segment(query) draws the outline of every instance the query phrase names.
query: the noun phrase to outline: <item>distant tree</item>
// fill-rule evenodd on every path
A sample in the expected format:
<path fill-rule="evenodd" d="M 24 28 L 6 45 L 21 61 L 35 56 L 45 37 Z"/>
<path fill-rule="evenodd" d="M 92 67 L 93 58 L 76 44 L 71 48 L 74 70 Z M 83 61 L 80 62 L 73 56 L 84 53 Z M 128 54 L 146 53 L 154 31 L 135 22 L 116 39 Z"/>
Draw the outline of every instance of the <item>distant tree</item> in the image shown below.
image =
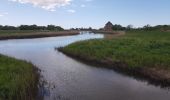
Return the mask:
<path fill-rule="evenodd" d="M 91 28 L 90 26 L 88 30 L 92 30 L 92 26 Z"/>
<path fill-rule="evenodd" d="M 77 30 L 74 28 L 70 28 L 70 30 Z"/>
<path fill-rule="evenodd" d="M 56 26 L 54 25 L 48 25 L 47 28 L 47 30 L 55 30 L 56 28 Z"/>
<path fill-rule="evenodd" d="M 29 30 L 29 26 L 27 25 L 20 25 L 19 28 L 21 30 Z"/>
<path fill-rule="evenodd" d="M 37 30 L 38 26 L 37 28 L 37 25 L 33 24 L 35 25 L 31 25 L 29 26 L 30 30 Z"/>
<path fill-rule="evenodd" d="M 64 29 L 62 27 L 58 26 L 55 27 L 57 31 L 64 31 Z"/>
<path fill-rule="evenodd" d="M 104 30 L 104 28 L 99 28 L 99 30 Z"/>
<path fill-rule="evenodd" d="M 126 28 L 121 26 L 121 25 L 116 24 L 114 25 L 113 25 L 112 29 L 115 30 L 125 30 Z"/>
<path fill-rule="evenodd" d="M 0 25 L 0 30 L 50 30 L 63 31 L 64 29 L 62 27 L 53 25 L 43 26 L 38 26 L 34 24 L 35 25 L 22 25 L 15 27 L 16 26 L 11 26 L 5 25 L 7 26 Z"/>
<path fill-rule="evenodd" d="M 128 25 L 126 28 L 126 30 L 132 30 L 133 29 L 133 25 Z"/>
<path fill-rule="evenodd" d="M 2 27 L 1 25 L 1 29 L 4 30 L 17 30 L 17 28 L 13 26 L 9 26 L 7 25 Z"/>
<path fill-rule="evenodd" d="M 152 26 L 148 24 L 144 26 L 143 29 L 149 31 L 149 30 L 153 30 Z"/>
<path fill-rule="evenodd" d="M 162 31 L 170 30 L 170 25 L 159 25 L 154 27 Z"/>
<path fill-rule="evenodd" d="M 1 24 L 0 26 L 0 30 L 2 30 L 3 26 Z"/>
<path fill-rule="evenodd" d="M 46 30 L 46 26 L 37 26 L 37 30 Z"/>
<path fill-rule="evenodd" d="M 140 30 L 149 31 L 165 31 L 170 30 L 170 25 L 162 25 L 152 26 L 148 24 L 146 25 L 141 28 L 137 28 L 136 30 Z"/>

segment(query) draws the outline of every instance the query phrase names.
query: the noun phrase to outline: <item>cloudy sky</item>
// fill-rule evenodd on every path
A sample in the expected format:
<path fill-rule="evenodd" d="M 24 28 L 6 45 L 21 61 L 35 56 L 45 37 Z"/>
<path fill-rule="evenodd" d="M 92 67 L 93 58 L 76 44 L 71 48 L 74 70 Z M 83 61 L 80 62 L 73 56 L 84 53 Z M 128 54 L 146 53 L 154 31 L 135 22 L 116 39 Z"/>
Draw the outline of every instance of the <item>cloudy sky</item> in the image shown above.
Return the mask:
<path fill-rule="evenodd" d="M 107 21 L 111 21 L 114 24 L 120 24 L 124 26 L 131 24 L 137 27 L 142 26 L 148 24 L 154 25 L 161 24 L 170 24 L 170 0 L 0 0 L 0 24 L 5 25 L 15 25 L 15 26 L 23 24 L 30 24 L 45 25 L 52 24 L 59 25 L 65 28 L 80 27 L 87 27 L 92 26 L 90 27 L 98 28 L 103 27 L 103 26 Z"/>

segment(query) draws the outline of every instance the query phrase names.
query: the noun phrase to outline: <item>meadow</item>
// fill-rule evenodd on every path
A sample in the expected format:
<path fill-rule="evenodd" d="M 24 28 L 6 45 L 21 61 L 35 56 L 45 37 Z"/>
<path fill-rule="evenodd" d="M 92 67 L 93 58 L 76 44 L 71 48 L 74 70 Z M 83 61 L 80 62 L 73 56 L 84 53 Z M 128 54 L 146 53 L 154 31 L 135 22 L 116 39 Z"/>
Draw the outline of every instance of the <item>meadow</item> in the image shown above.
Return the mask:
<path fill-rule="evenodd" d="M 37 32 L 41 32 L 37 30 L 38 31 L 34 30 L 0 30 L 0 35 L 8 35 L 21 34 L 30 33 Z M 43 31 L 42 30 L 42 32 L 43 32 Z"/>
<path fill-rule="evenodd" d="M 75 35 L 79 33 L 79 31 L 63 31 L 47 30 L 0 30 L 0 40 L 15 39 L 20 39 L 35 38 L 50 37 L 59 36 L 74 35 Z"/>
<path fill-rule="evenodd" d="M 156 31 L 129 31 L 123 36 L 117 37 L 110 39 L 99 39 L 76 42 L 63 48 L 61 48 L 61 51 L 69 55 L 79 57 L 77 58 L 85 59 L 92 62 L 99 62 L 110 65 L 114 65 L 112 66 L 105 66 L 103 67 L 109 68 L 122 67 L 129 70 L 133 71 L 139 69 L 140 69 L 139 74 L 141 70 L 147 77 L 147 74 L 154 74 L 155 76 L 150 75 L 149 77 L 154 78 L 161 80 L 167 80 L 170 76 L 169 72 L 170 70 L 170 32 Z M 146 72 L 148 71 L 152 71 L 152 73 L 150 72 Z M 148 69 L 143 71 L 143 69 Z"/>
<path fill-rule="evenodd" d="M 38 71 L 31 63 L 24 62 L 26 61 L 16 60 L 16 59 L 1 55 L 0 56 L 0 100 L 35 100 L 35 97 L 38 90 L 38 80 L 39 76 Z"/>

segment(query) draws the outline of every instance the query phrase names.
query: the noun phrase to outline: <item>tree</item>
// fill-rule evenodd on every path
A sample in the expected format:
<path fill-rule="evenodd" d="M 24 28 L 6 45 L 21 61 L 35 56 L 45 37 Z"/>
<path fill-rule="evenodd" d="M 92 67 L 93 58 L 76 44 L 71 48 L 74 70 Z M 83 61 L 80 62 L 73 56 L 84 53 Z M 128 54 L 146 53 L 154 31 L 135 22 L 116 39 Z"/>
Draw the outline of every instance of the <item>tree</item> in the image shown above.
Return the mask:
<path fill-rule="evenodd" d="M 128 30 L 129 30 L 133 29 L 133 25 L 129 25 L 125 28 Z"/>
<path fill-rule="evenodd" d="M 121 25 L 116 24 L 114 25 L 113 25 L 112 29 L 115 30 L 125 30 L 126 28 L 121 26 Z"/>
<path fill-rule="evenodd" d="M 144 26 L 143 29 L 146 30 L 152 30 L 152 29 L 151 25 L 148 24 Z"/>
<path fill-rule="evenodd" d="M 1 26 L 1 29 L 4 30 L 16 30 L 17 28 L 13 26 L 9 26 L 8 25 L 4 26 Z"/>
<path fill-rule="evenodd" d="M 90 26 L 88 30 L 92 30 L 92 26 L 91 28 Z"/>
<path fill-rule="evenodd" d="M 29 28 L 31 30 L 37 30 L 37 25 L 33 24 L 35 25 L 30 25 Z"/>
<path fill-rule="evenodd" d="M 0 30 L 2 30 L 3 26 L 1 24 L 0 26 Z"/>
<path fill-rule="evenodd" d="M 0 25 L 0 30 L 50 30 L 63 31 L 64 29 L 62 27 L 53 25 L 43 26 L 38 26 L 34 24 L 35 25 L 22 25 L 15 27 L 16 26 L 11 26 L 5 25 L 7 26 Z"/>
<path fill-rule="evenodd" d="M 62 27 L 58 26 L 54 27 L 58 30 L 56 31 L 63 31 L 64 29 Z"/>
<path fill-rule="evenodd" d="M 55 30 L 56 28 L 56 26 L 54 25 L 48 25 L 47 28 L 47 30 Z"/>

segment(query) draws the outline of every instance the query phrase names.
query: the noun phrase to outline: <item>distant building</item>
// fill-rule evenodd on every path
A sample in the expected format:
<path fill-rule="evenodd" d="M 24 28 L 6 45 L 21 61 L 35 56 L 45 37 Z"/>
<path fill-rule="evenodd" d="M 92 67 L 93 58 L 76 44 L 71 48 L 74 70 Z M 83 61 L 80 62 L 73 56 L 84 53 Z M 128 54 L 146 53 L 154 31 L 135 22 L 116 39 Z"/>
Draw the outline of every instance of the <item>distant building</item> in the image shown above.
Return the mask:
<path fill-rule="evenodd" d="M 109 20 L 108 24 L 107 22 L 104 28 L 105 31 L 112 31 L 113 29 L 113 25 Z"/>

